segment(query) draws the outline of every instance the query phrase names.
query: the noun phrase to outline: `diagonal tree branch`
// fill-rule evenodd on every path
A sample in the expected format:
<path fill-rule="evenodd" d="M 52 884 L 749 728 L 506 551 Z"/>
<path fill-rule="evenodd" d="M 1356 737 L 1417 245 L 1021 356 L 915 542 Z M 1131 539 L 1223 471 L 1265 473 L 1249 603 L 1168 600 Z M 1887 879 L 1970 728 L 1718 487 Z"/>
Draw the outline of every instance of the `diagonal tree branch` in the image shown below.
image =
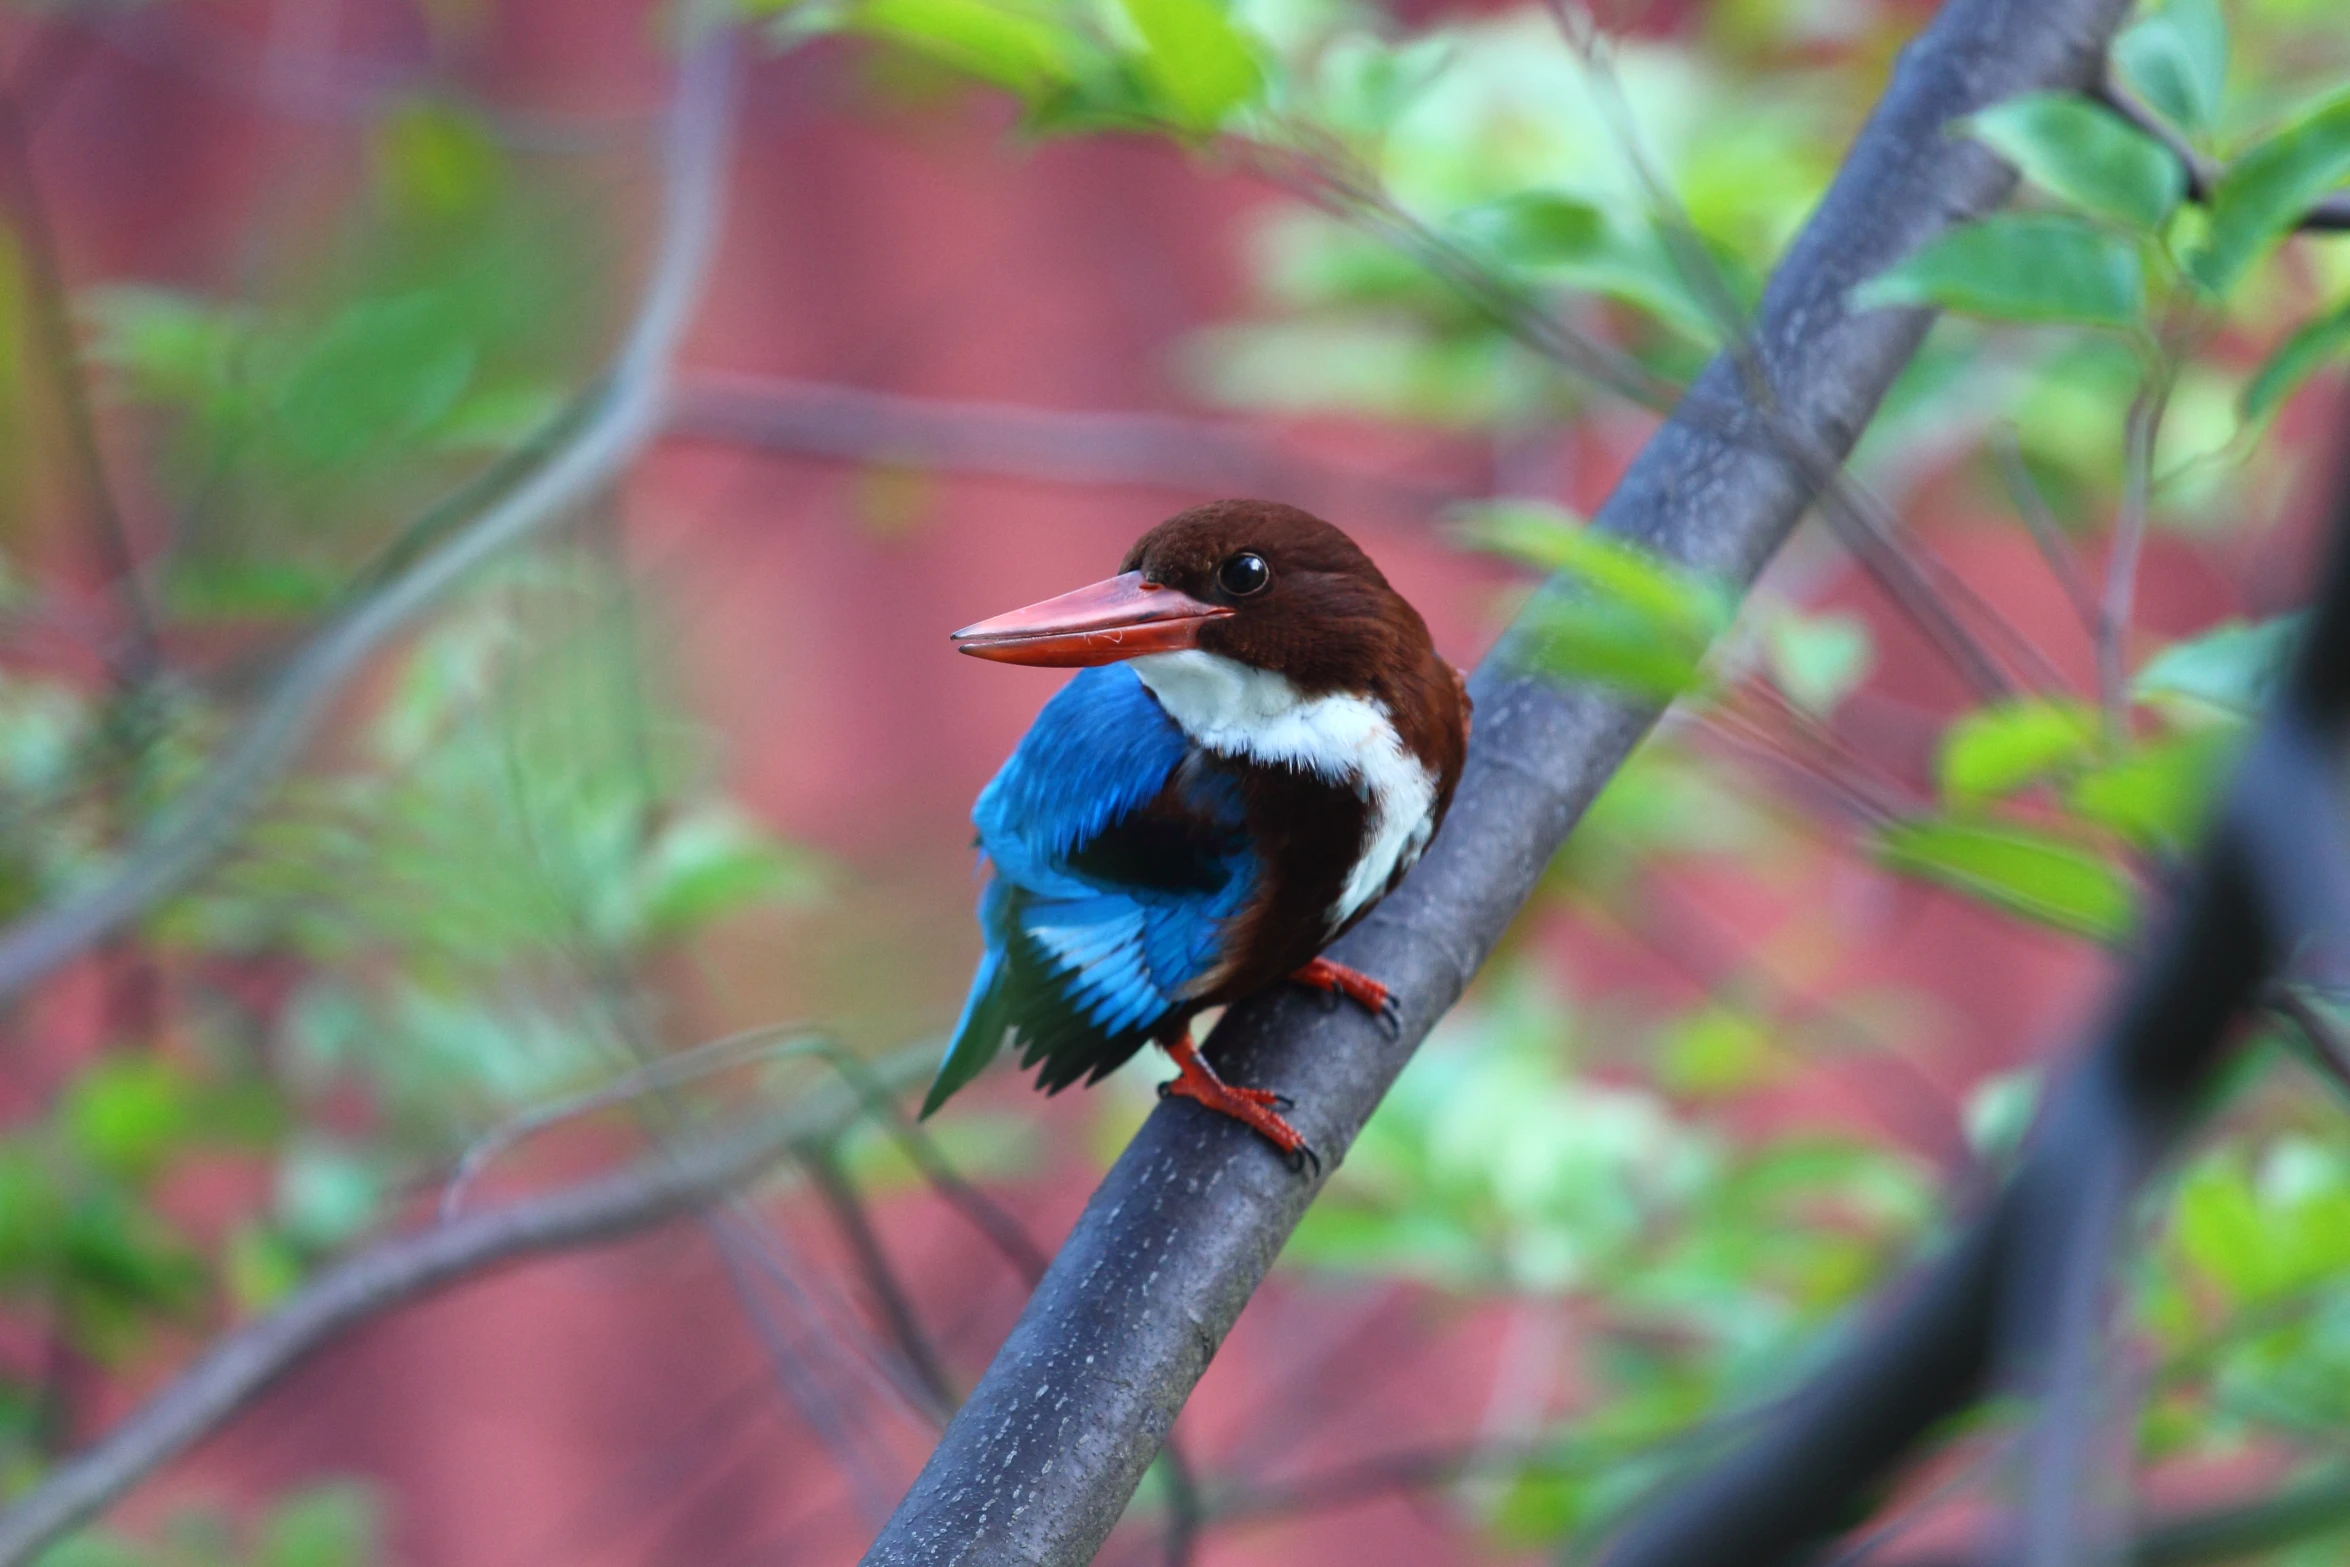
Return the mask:
<path fill-rule="evenodd" d="M 515 1261 L 600 1244 L 708 1205 L 795 1153 L 821 1149 L 869 1109 L 851 1084 L 829 1084 L 782 1113 L 655 1154 L 614 1175 L 441 1222 L 418 1233 L 387 1240 L 331 1266 L 273 1311 L 214 1341 L 187 1369 L 92 1446 L 59 1465 L 0 1513 L 0 1567 L 16 1567 L 226 1421 L 335 1337 L 417 1299 Z M 899 1053 L 869 1068 L 874 1080 L 897 1089 L 917 1079 L 935 1057 L 926 1045 Z"/>
<path fill-rule="evenodd" d="M 1172 1102 L 1157 1109 L 1104 1181 L 1014 1330 L 866 1560 L 870 1564 L 1079 1564 L 1090 1559 L 1119 1516 L 1190 1391 L 1316 1191 L 1241 1130 Z M 1749 583 L 1806 510 L 1822 476 L 1771 433 L 1792 427 L 1837 458 L 1847 452 L 1932 321 L 1928 311 L 1852 311 L 1849 290 L 1940 231 L 2003 200 L 2013 176 L 1989 154 L 1944 133 L 1948 121 L 2018 92 L 2092 84 L 2127 0 L 1950 0 L 1911 49 L 1828 195 L 1776 273 L 1741 365 L 1717 360 L 1688 395 L 1704 416 L 1675 415 L 1649 443 L 1598 517 L 1600 526 L 1687 566 Z M 1233 1009 L 1211 1044 L 1221 1066 L 1298 1100 L 1297 1121 L 1326 1156 L 1341 1156 L 1433 1022 L 1463 990 L 1583 811 L 1659 714 L 1657 709 L 1521 674 L 1508 639 L 1472 682 L 1478 708 L 1468 767 L 1444 830 L 1409 880 L 1336 948 L 1336 956 L 1389 982 L 1403 1005 L 1398 1039 L 1364 1019 L 1275 993 Z M 1767 413 L 1750 398 L 1747 375 L 1758 366 L 1775 401 Z"/>
<path fill-rule="evenodd" d="M 659 246 L 635 317 L 594 401 L 571 435 L 536 468 L 412 566 L 328 625 L 296 655 L 266 700 L 208 773 L 171 806 L 158 826 L 104 879 L 0 931 L 0 1001 L 16 995 L 192 881 L 229 847 L 324 718 L 333 700 L 384 644 L 487 560 L 557 522 L 623 468 L 657 431 L 665 406 L 670 362 L 693 313 L 720 227 L 736 74 L 732 31 L 716 28 L 693 47 L 682 68 L 665 151 L 666 186 Z"/>

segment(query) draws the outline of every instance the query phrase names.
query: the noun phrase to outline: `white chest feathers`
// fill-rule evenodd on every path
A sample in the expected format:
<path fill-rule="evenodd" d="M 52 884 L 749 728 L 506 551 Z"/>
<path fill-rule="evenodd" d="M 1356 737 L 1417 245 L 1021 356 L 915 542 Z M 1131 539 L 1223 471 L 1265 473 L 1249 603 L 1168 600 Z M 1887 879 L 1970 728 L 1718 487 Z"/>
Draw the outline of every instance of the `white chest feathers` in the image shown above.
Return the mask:
<path fill-rule="evenodd" d="M 1299 769 L 1354 791 L 1369 807 L 1362 848 L 1328 917 L 1335 930 L 1385 890 L 1394 874 L 1416 861 L 1432 835 L 1436 778 L 1405 746 L 1384 703 L 1351 694 L 1304 698 L 1285 677 L 1206 651 L 1188 650 L 1134 657 L 1128 663 L 1191 741 L 1216 755 Z"/>

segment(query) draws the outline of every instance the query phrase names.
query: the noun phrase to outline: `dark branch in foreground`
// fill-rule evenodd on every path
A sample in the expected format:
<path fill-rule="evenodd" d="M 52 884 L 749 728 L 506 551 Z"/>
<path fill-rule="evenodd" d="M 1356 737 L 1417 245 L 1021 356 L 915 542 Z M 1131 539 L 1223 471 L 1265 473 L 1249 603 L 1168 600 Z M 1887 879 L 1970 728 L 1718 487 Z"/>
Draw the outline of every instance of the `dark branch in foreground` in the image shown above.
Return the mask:
<path fill-rule="evenodd" d="M 377 650 L 485 562 L 561 519 L 626 465 L 659 427 L 672 355 L 692 315 L 719 227 L 736 74 L 732 32 L 721 27 L 697 44 L 682 69 L 665 152 L 667 178 L 660 245 L 634 319 L 589 411 L 537 468 L 498 495 L 429 553 L 326 626 L 297 653 L 264 702 L 207 773 L 169 806 L 162 821 L 107 878 L 0 930 L 0 1001 L 13 996 L 73 960 L 203 872 L 232 844 L 328 712 L 334 700 Z"/>
<path fill-rule="evenodd" d="M 837 1083 L 818 1090 L 786 1112 L 653 1155 L 619 1174 L 448 1220 L 418 1233 L 387 1240 L 328 1268 L 270 1313 L 214 1341 L 186 1370 L 95 1444 L 57 1466 L 0 1514 L 0 1567 L 16 1567 L 226 1421 L 329 1341 L 358 1325 L 425 1295 L 530 1257 L 600 1244 L 703 1207 L 797 1152 L 817 1150 L 866 1112 L 857 1092 Z M 924 1046 L 873 1067 L 874 1079 L 900 1089 L 929 1067 L 934 1053 Z"/>
<path fill-rule="evenodd" d="M 1086 1563 L 1118 1519 L 1185 1399 L 1315 1192 L 1245 1132 L 1173 1102 L 1157 1108 L 1103 1183 L 1001 1351 L 866 1560 L 874 1565 Z M 2127 0 L 1951 0 L 1911 50 L 1824 202 L 1774 277 L 1742 365 L 1717 361 L 1690 392 L 1704 417 L 1675 416 L 1650 442 L 1600 514 L 1599 525 L 1679 563 L 1740 583 L 1751 582 L 1802 515 L 1821 480 L 1815 464 L 1774 437 L 1784 427 L 1807 433 L 1816 451 L 1842 458 L 1931 324 L 1926 311 L 1851 311 L 1849 290 L 1944 229 L 2003 200 L 2013 177 L 1994 157 L 1944 132 L 1950 120 L 2024 90 L 2090 86 Z M 1387 981 L 1403 1003 L 1399 1039 L 1348 1012 L 1326 1014 L 1295 996 L 1269 995 L 1233 1009 L 1211 1044 L 1219 1067 L 1294 1097 L 1299 1125 L 1334 1164 L 1429 1029 L 1470 980 L 1581 813 L 1657 717 L 1657 709 L 1520 673 L 1508 643 L 1476 675 L 1477 712 L 1467 773 L 1430 856 L 1333 954 Z M 1747 371 L 1766 374 L 1773 405 L 1767 414 L 1750 400 Z"/>
<path fill-rule="evenodd" d="M 1738 1567 L 1795 1560 L 1844 1529 L 1941 1422 L 1995 1390 L 2035 1395 L 2040 1407 L 2023 1447 L 2022 1508 L 2001 1548 L 2027 1567 L 2064 1567 L 2091 1550 L 2098 1392 L 2111 1296 L 2111 1255 L 2138 1187 L 2191 1123 L 2271 981 L 2298 953 L 2336 953 L 2350 926 L 2350 829 L 2339 800 L 2341 750 L 2350 724 L 2350 482 L 2344 483 L 2329 576 L 2284 695 L 2245 754 L 2184 893 L 2148 939 L 2097 1040 L 2052 1090 L 2018 1170 L 1944 1255 L 1891 1291 L 1867 1329 L 1721 1466 L 1673 1491 L 1629 1527 L 1607 1559 L 1609 1567 Z"/>

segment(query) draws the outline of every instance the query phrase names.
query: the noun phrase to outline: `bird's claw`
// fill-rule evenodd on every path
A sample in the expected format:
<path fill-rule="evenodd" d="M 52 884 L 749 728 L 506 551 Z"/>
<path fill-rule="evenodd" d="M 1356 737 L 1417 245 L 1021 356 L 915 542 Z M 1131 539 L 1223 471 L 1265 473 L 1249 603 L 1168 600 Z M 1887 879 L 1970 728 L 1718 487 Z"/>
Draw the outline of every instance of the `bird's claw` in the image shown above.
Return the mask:
<path fill-rule="evenodd" d="M 1323 1168 L 1319 1154 L 1310 1144 L 1302 1142 L 1284 1156 L 1284 1161 L 1293 1174 L 1308 1174 L 1310 1165 L 1310 1178 L 1320 1179 Z"/>
<path fill-rule="evenodd" d="M 1390 1041 L 1400 1039 L 1402 1023 L 1400 1004 L 1395 994 L 1390 990 L 1383 998 L 1374 1015 L 1375 1020 Z"/>

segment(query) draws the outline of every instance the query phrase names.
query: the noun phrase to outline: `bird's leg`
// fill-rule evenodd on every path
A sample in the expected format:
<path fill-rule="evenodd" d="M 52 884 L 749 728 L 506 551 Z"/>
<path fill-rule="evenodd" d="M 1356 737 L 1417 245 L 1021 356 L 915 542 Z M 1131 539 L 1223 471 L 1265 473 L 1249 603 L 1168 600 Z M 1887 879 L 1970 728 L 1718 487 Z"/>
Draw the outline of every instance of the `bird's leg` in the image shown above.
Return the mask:
<path fill-rule="evenodd" d="M 1289 977 L 1292 981 L 1321 991 L 1333 999 L 1343 996 L 1369 1012 L 1393 1037 L 1400 1027 L 1400 1007 L 1388 986 L 1369 975 L 1324 957 L 1315 957 Z"/>
<path fill-rule="evenodd" d="M 1159 1096 L 1185 1098 L 1241 1122 L 1269 1140 L 1295 1170 L 1303 1170 L 1309 1161 L 1318 1172 L 1321 1160 L 1302 1135 L 1277 1112 L 1292 1106 L 1286 1097 L 1269 1091 L 1229 1084 L 1222 1080 L 1200 1055 L 1185 1031 L 1158 1041 L 1180 1072 L 1177 1079 L 1160 1085 Z"/>

